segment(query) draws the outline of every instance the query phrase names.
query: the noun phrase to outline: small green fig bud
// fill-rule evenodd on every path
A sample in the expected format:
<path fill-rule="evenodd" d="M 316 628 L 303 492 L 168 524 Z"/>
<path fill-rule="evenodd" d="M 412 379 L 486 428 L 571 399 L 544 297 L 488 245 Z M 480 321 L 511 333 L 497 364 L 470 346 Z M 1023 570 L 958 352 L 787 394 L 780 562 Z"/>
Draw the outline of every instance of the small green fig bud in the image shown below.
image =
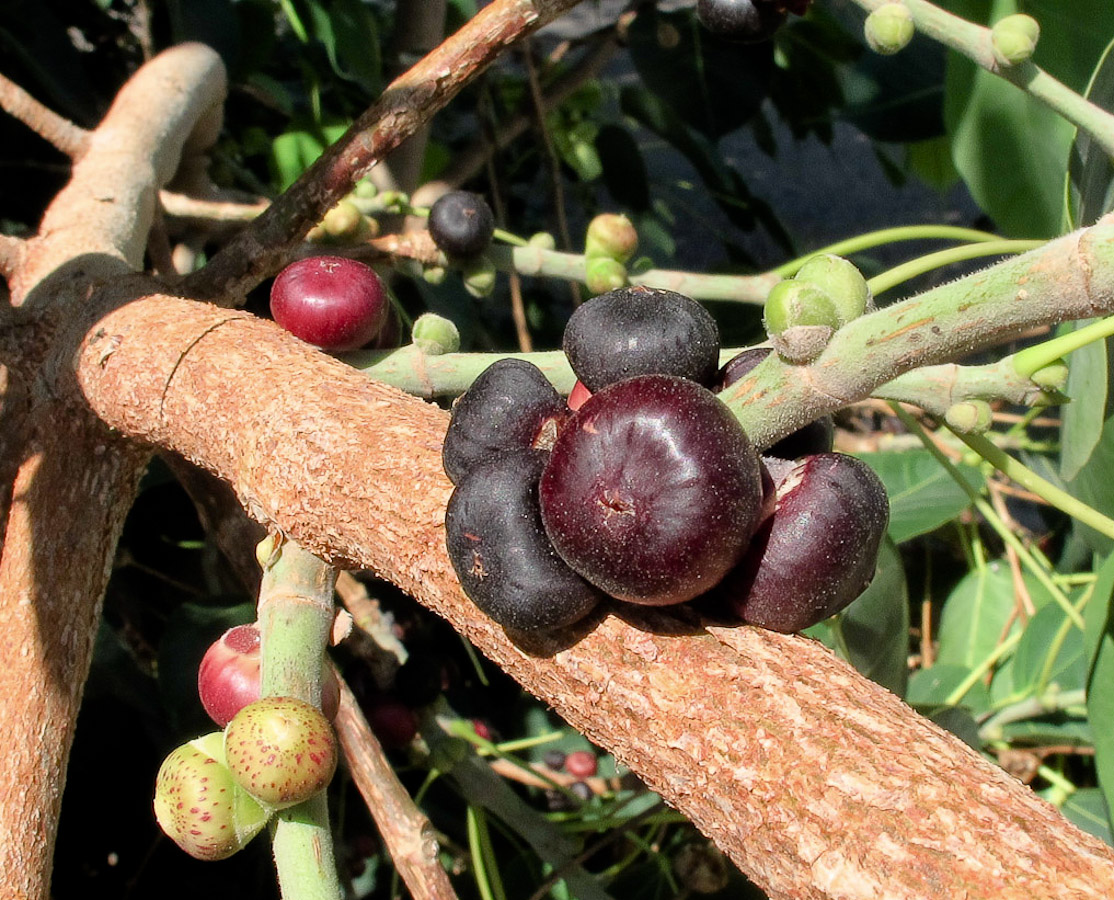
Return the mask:
<path fill-rule="evenodd" d="M 594 295 L 603 294 L 626 286 L 628 282 L 628 272 L 623 263 L 609 257 L 600 257 L 594 258 L 589 257 L 585 265 L 586 285 L 590 293 Z"/>
<path fill-rule="evenodd" d="M 840 324 L 840 317 L 832 300 L 826 292 L 807 282 L 793 280 L 779 282 L 769 292 L 764 309 L 765 326 L 774 348 L 781 358 L 792 364 L 805 364 L 818 356 Z"/>
<path fill-rule="evenodd" d="M 229 723 L 224 732 L 224 748 L 229 770 L 236 782 L 260 802 L 276 808 L 291 806 L 312 797 L 326 787 L 334 774 L 338 760 L 337 744 L 331 725 L 319 709 L 307 702 L 291 697 L 268 697 L 246 705 Z"/>
<path fill-rule="evenodd" d="M 460 335 L 458 329 L 451 320 L 433 313 L 424 313 L 414 321 L 412 332 L 413 343 L 426 355 L 438 355 L 457 352 L 460 348 Z"/>
<path fill-rule="evenodd" d="M 180 746 L 165 759 L 157 776 L 154 803 L 156 820 L 165 833 L 190 855 L 203 860 L 217 860 L 227 858 L 243 847 L 265 827 L 271 813 L 249 795 L 234 779 L 225 762 L 222 733 L 214 732 Z"/>
<path fill-rule="evenodd" d="M 464 262 L 462 266 L 462 275 L 464 287 L 471 296 L 478 298 L 489 296 L 493 292 L 496 282 L 497 270 L 492 261 L 485 256 L 478 256 Z"/>
<path fill-rule="evenodd" d="M 409 204 L 409 195 L 405 192 L 394 190 L 388 190 L 380 193 L 378 198 L 384 209 L 397 212 L 403 211 Z"/>
<path fill-rule="evenodd" d="M 321 224 L 316 224 L 310 228 L 306 235 L 306 241 L 317 243 L 327 242 L 331 237 Z"/>
<path fill-rule="evenodd" d="M 376 197 L 378 193 L 378 187 L 368 178 L 364 178 L 355 183 L 353 193 L 357 198 L 364 199 L 371 199 Z"/>
<path fill-rule="evenodd" d="M 432 285 L 438 285 L 443 284 L 449 271 L 443 266 L 439 265 L 429 265 L 422 268 L 422 277 L 425 282 Z"/>
<path fill-rule="evenodd" d="M 810 258 L 799 270 L 793 280 L 814 285 L 826 293 L 834 305 L 842 325 L 862 315 L 871 306 L 871 295 L 866 280 L 858 269 L 848 260 L 832 254 L 824 254 Z"/>
<path fill-rule="evenodd" d="M 528 240 L 529 246 L 545 250 L 554 250 L 556 247 L 556 240 L 553 234 L 546 232 L 539 232 L 532 235 Z"/>
<path fill-rule="evenodd" d="M 1062 359 L 1037 369 L 1030 377 L 1034 384 L 1047 391 L 1059 392 L 1064 390 L 1067 385 L 1069 370 L 1067 365 Z"/>
<path fill-rule="evenodd" d="M 355 235 L 359 228 L 363 217 L 355 204 L 347 200 L 342 200 L 326 213 L 321 222 L 321 226 L 330 237 L 337 238 L 346 238 Z"/>
<path fill-rule="evenodd" d="M 864 24 L 864 35 L 867 43 L 873 51 L 882 55 L 893 55 L 905 48 L 914 37 L 915 29 L 912 15 L 903 2 L 891 2 L 880 6 L 869 14 Z"/>
<path fill-rule="evenodd" d="M 991 406 L 985 401 L 980 399 L 974 399 L 953 404 L 945 411 L 945 422 L 955 431 L 961 433 L 982 433 L 988 430 L 993 423 Z"/>
<path fill-rule="evenodd" d="M 991 42 L 993 55 L 998 65 L 1005 68 L 1016 65 L 1029 59 L 1034 53 L 1040 34 L 1040 24 L 1029 15 L 1019 13 L 1004 17 L 991 27 Z"/>
<path fill-rule="evenodd" d="M 638 246 L 638 235 L 632 223 L 625 215 L 606 213 L 595 216 L 588 225 L 586 238 L 585 253 L 587 257 L 608 257 L 621 263 L 625 263 L 632 257 Z"/>

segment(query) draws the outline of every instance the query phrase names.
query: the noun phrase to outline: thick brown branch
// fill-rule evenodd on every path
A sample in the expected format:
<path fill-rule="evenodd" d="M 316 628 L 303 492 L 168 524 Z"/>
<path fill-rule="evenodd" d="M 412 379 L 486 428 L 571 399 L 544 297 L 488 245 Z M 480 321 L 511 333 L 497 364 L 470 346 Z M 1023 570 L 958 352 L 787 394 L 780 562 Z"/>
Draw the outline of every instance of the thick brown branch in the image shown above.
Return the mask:
<path fill-rule="evenodd" d="M 479 613 L 461 593 L 444 551 L 443 514 L 451 488 L 440 468 L 440 446 L 447 418 L 444 411 L 370 381 L 282 333 L 269 322 L 176 299 L 153 297 L 106 315 L 88 335 L 78 360 L 80 384 L 95 411 L 124 434 L 173 448 L 229 480 L 248 509 L 321 556 L 377 570 L 442 615 L 492 659 L 594 740 L 613 751 L 704 830 L 773 897 L 1098 898 L 1114 892 L 1114 851 L 1078 831 L 1022 785 L 810 641 L 747 627 L 723 628 L 647 610 L 602 615 L 561 638 L 517 642 Z"/>
<path fill-rule="evenodd" d="M 581 0 L 495 0 L 431 53 L 390 84 L 379 100 L 352 125 L 284 195 L 213 258 L 210 264 L 186 280 L 190 295 L 233 303 L 257 283 L 280 268 L 287 253 L 322 216 L 348 192 L 355 181 L 412 135 L 509 46 L 576 5 Z"/>
<path fill-rule="evenodd" d="M 90 133 L 49 109 L 4 76 L 0 74 L 0 107 L 15 118 L 22 122 L 64 154 L 75 160 L 86 150 L 90 139 Z"/>

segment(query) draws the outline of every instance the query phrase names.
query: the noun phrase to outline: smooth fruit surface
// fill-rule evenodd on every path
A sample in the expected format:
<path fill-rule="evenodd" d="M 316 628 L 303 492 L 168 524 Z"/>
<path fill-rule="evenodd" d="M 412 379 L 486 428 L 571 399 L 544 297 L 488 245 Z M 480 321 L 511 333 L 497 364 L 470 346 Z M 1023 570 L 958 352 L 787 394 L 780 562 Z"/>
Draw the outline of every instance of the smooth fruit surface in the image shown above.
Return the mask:
<path fill-rule="evenodd" d="M 391 305 L 383 283 L 371 268 L 355 260 L 334 256 L 319 256 L 300 260 L 286 267 L 275 279 L 270 294 L 271 313 L 278 324 L 295 336 L 322 349 L 337 351 L 358 349 L 375 339 L 390 319 Z"/>
<path fill-rule="evenodd" d="M 270 813 L 264 809 L 236 783 L 225 763 L 222 735 L 218 732 L 191 741 L 177 748 L 164 761 L 157 775 L 154 802 L 155 817 L 161 828 L 176 844 L 193 857 L 204 860 L 224 859 L 234 854 L 264 828 Z"/>
<path fill-rule="evenodd" d="M 742 42 L 756 42 L 769 39 L 785 21 L 787 17 L 784 5 L 771 0 L 698 0 L 696 8 L 697 17 L 701 24 L 711 32 L 721 37 Z"/>
<path fill-rule="evenodd" d="M 476 464 L 500 451 L 533 448 L 546 428 L 551 426 L 552 433 L 547 442 L 551 444 L 558 424 L 566 414 L 565 401 L 536 366 L 523 360 L 503 359 L 495 362 L 480 374 L 454 406 L 442 451 L 443 466 L 450 479 L 456 484 Z"/>
<path fill-rule="evenodd" d="M 696 300 L 672 291 L 635 286 L 611 291 L 595 297 L 578 307 L 567 323 L 563 339 L 563 348 L 576 375 L 590 392 L 625 378 L 653 374 L 676 375 L 710 387 L 716 375 L 720 345 L 719 329 L 712 317 Z"/>
<path fill-rule="evenodd" d="M 292 697 L 271 697 L 256 701 L 243 708 L 226 727 L 224 735 L 225 753 L 229 769 L 238 783 L 254 797 L 263 803 L 276 807 L 289 806 L 306 800 L 325 788 L 333 776 L 338 760 L 337 743 L 331 726 L 320 711 L 310 704 Z"/>
<path fill-rule="evenodd" d="M 480 610 L 503 626 L 523 631 L 545 630 L 569 625 L 588 614 L 602 598 L 602 594 L 571 569 L 555 551 L 543 527 L 537 499 L 537 484 L 547 455 L 539 451 L 523 450 L 499 453 L 474 466 L 458 484 L 449 501 L 446 514 L 447 550 L 464 591 Z"/>
<path fill-rule="evenodd" d="M 224 727 L 246 705 L 261 698 L 261 641 L 258 627 L 253 623 L 232 627 L 207 649 L 198 670 L 198 694 L 205 710 L 217 725 Z M 339 706 L 339 686 L 334 671 L 326 664 L 322 674 L 322 711 L 331 721 Z"/>
<path fill-rule="evenodd" d="M 889 506 L 883 484 L 865 462 L 843 454 L 829 453 L 808 457 L 789 469 L 779 482 L 774 512 L 763 524 L 741 564 L 727 576 L 717 590 L 736 614 L 751 624 L 786 633 L 802 630 L 844 609 L 867 587 L 875 572 L 880 545 L 888 526 Z"/>
<path fill-rule="evenodd" d="M 553 448 L 539 485 L 543 523 L 558 553 L 581 575 L 615 598 L 658 606 L 683 602 L 711 588 L 738 561 L 763 512 L 762 480 L 758 458 L 740 424 L 709 390 L 681 377 L 650 375 L 618 382 L 592 395 L 566 425 Z"/>
<path fill-rule="evenodd" d="M 431 236 L 438 247 L 449 257 L 470 257 L 481 253 L 491 241 L 495 227 L 494 214 L 484 198 L 472 192 L 459 190 L 448 192 L 436 200 L 430 209 L 428 228 Z"/>

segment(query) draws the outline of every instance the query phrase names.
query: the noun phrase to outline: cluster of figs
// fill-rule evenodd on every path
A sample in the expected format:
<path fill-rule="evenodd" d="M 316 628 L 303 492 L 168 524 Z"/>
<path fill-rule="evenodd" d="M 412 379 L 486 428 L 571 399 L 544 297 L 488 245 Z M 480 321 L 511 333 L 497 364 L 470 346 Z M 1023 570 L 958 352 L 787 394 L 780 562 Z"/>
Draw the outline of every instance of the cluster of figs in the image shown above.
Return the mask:
<path fill-rule="evenodd" d="M 745 376 L 773 350 L 765 347 L 748 348 L 720 368 L 720 338 L 715 320 L 697 301 L 673 291 L 635 286 L 603 293 L 578 307 L 567 324 L 562 346 L 578 382 L 566 401 L 534 364 L 518 358 L 502 358 L 485 370 L 454 406 L 443 450 L 444 469 L 455 486 L 446 513 L 447 545 L 452 564 L 466 593 L 481 611 L 510 631 L 547 631 L 575 624 L 607 597 L 634 604 L 665 606 L 697 600 L 711 612 L 781 632 L 797 632 L 844 609 L 871 582 L 888 522 L 888 501 L 881 481 L 863 461 L 832 451 L 833 429 L 830 418 L 819 419 L 759 455 L 739 422 L 717 393 Z"/>

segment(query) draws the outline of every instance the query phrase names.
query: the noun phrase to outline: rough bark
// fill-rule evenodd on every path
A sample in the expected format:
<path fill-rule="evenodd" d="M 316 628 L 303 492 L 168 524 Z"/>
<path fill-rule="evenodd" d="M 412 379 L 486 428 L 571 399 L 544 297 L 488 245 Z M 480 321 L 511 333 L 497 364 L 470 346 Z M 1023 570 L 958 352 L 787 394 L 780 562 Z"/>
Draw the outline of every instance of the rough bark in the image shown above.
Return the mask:
<path fill-rule="evenodd" d="M 174 449 L 229 482 L 252 513 L 328 559 L 375 569 L 445 617 L 481 650 L 595 741 L 612 751 L 686 814 L 773 897 L 1100 897 L 1114 891 L 1114 852 L 1079 832 L 1031 791 L 807 639 L 743 627 L 720 627 L 649 610 L 604 613 L 558 640 L 516 640 L 481 616 L 461 593 L 443 546 L 443 508 L 451 488 L 440 467 L 440 446 L 447 416 L 438 408 L 374 382 L 288 337 L 272 325 L 237 313 L 156 296 L 105 315 L 89 333 L 78 361 L 80 383 L 93 410 L 122 433 Z"/>

